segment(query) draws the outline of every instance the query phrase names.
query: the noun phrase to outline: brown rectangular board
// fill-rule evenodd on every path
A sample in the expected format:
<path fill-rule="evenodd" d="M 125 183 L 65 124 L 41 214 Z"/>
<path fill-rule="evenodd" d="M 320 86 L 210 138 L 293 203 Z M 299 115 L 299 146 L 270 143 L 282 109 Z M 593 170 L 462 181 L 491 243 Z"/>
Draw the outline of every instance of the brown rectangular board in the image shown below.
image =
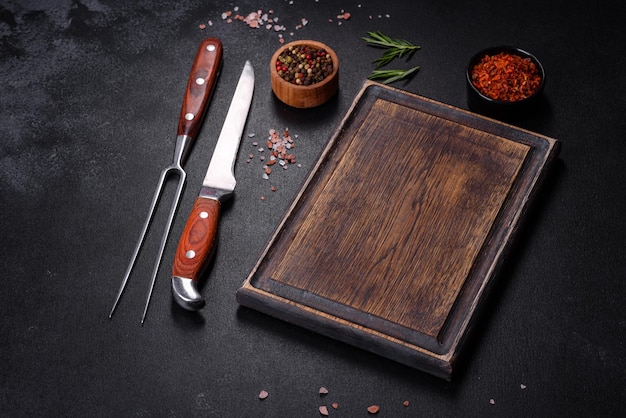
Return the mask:
<path fill-rule="evenodd" d="M 251 272 L 236 294 L 238 303 L 446 379 L 451 380 L 453 366 L 481 302 L 484 298 L 550 161 L 558 154 L 559 141 L 371 81 L 365 83 Z"/>

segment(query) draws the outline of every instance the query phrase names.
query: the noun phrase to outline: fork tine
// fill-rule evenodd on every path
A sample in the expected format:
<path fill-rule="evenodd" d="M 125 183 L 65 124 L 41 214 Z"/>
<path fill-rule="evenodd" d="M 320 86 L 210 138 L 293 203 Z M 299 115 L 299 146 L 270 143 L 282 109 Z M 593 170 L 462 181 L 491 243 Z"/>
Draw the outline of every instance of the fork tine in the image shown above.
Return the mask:
<path fill-rule="evenodd" d="M 149 291 L 147 297 L 141 321 L 142 326 L 144 324 L 150 302 L 159 268 L 162 258 L 164 250 L 175 214 L 180 200 L 181 195 L 185 185 L 186 175 L 185 171 L 180 167 L 173 166 L 168 168 L 179 175 L 179 179 L 176 191 L 176 194 L 171 206 L 164 232 L 161 239 L 159 250 L 152 273 Z"/>
<path fill-rule="evenodd" d="M 157 187 L 153 196 L 148 215 L 144 222 L 144 224 L 138 241 L 137 242 L 123 280 L 119 289 L 114 303 L 109 315 L 109 319 L 111 319 L 118 305 L 122 295 L 126 287 L 128 280 L 133 269 L 151 223 L 158 203 L 159 202 L 165 180 L 170 170 L 169 166 L 161 172 Z"/>

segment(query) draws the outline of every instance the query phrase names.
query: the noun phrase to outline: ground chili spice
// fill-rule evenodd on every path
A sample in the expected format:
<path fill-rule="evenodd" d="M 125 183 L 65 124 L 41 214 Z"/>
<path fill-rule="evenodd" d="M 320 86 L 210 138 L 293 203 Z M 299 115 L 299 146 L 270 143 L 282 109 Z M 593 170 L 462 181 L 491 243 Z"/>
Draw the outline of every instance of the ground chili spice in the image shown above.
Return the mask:
<path fill-rule="evenodd" d="M 473 68 L 471 74 L 472 84 L 482 93 L 492 99 L 511 102 L 522 100 L 532 95 L 538 88 L 541 82 L 541 76 L 537 67 L 533 61 L 529 58 L 522 57 L 511 53 L 502 52 L 494 55 L 485 55 Z"/>

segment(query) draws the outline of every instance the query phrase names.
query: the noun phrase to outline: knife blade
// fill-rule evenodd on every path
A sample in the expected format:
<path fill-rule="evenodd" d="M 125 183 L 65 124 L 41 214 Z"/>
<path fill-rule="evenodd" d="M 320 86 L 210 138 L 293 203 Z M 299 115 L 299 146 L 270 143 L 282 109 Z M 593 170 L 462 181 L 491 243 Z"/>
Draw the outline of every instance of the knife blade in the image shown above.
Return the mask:
<path fill-rule="evenodd" d="M 222 202 L 232 195 L 235 188 L 234 166 L 241 138 L 251 104 L 254 87 L 254 72 L 252 66 L 248 60 L 245 64 L 211 159 L 199 194 L 194 203 L 182 233 L 175 255 L 172 271 L 172 294 L 177 303 L 186 310 L 195 311 L 206 305 L 204 299 L 198 290 L 198 281 L 210 261 L 217 243 L 219 219 Z"/>

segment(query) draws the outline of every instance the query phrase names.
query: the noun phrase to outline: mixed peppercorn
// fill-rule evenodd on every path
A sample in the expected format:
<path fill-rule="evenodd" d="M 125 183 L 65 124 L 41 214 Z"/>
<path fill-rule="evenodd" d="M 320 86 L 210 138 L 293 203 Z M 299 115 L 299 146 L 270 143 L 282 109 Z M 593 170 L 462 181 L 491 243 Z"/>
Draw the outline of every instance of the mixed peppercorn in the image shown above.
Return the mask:
<path fill-rule="evenodd" d="M 508 53 L 502 52 L 494 55 L 485 55 L 473 68 L 471 74 L 472 84 L 482 93 L 491 99 L 512 102 L 522 100 L 529 97 L 535 93 L 540 85 L 541 81 L 541 75 L 537 66 L 531 59 Z"/>
<path fill-rule="evenodd" d="M 278 57 L 275 64 L 276 70 L 280 77 L 289 82 L 297 85 L 308 86 L 322 81 L 333 72 L 333 64 L 331 56 L 326 50 L 306 45 L 295 45 L 285 49 Z"/>

